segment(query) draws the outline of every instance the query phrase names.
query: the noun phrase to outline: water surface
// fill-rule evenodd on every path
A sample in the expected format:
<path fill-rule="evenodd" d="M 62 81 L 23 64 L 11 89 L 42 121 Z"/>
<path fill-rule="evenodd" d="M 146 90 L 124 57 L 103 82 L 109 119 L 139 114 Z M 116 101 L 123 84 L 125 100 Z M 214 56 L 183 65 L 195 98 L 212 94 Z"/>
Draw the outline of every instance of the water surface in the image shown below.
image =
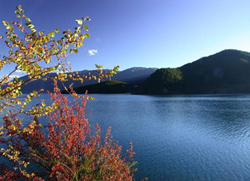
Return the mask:
<path fill-rule="evenodd" d="M 107 129 L 110 124 L 112 127 L 112 134 L 125 148 L 132 140 L 136 154 L 135 159 L 139 162 L 138 166 L 137 178 L 147 177 L 151 180 L 250 180 L 250 95 L 193 95 L 171 96 L 146 96 L 128 95 L 93 95 L 97 100 L 88 102 L 88 108 L 94 111 L 89 117 L 91 121 L 96 122 L 104 129 Z"/>
<path fill-rule="evenodd" d="M 93 126 L 97 122 L 100 126 L 104 135 L 107 128 L 111 125 L 113 138 L 118 141 L 125 151 L 129 146 L 129 142 L 132 141 L 136 153 L 135 160 L 139 163 L 137 166 L 138 170 L 135 174 L 137 180 L 147 177 L 151 180 L 155 181 L 176 180 L 250 180 L 250 95 L 190 95 L 168 96 L 147 96 L 123 94 L 109 95 L 93 95 L 96 100 L 87 102 L 87 109 L 93 112 L 87 116 Z M 39 99 L 45 99 L 48 103 L 50 98 L 46 95 L 42 95 Z"/>

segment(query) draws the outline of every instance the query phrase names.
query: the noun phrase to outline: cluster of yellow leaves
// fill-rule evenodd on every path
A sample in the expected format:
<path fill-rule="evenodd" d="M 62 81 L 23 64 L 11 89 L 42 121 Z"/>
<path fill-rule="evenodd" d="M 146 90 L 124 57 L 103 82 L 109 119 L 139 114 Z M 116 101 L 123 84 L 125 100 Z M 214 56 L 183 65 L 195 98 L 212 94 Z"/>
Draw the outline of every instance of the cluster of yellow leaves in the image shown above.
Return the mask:
<path fill-rule="evenodd" d="M 17 168 L 21 169 L 19 170 L 25 173 L 25 171 L 23 171 L 21 167 L 23 166 L 24 168 L 28 168 L 27 167 L 29 164 L 30 163 L 22 160 L 20 160 L 20 152 L 15 150 L 10 144 L 8 148 L 8 149 L 5 150 L 4 148 L 1 148 L 2 155 L 3 155 L 8 158 L 8 159 L 12 161 L 18 165 L 18 167 L 15 167 L 14 168 L 15 171 Z M 33 173 L 32 175 L 34 175 Z"/>
<path fill-rule="evenodd" d="M 83 44 L 84 39 L 90 37 L 89 33 L 84 33 L 81 31 L 89 31 L 88 27 L 84 25 L 85 21 L 90 21 L 88 17 L 76 20 L 77 25 L 74 31 L 66 30 L 62 32 L 63 38 L 55 39 L 56 34 L 61 32 L 57 29 L 46 34 L 44 31 L 38 32 L 30 19 L 24 14 L 24 10 L 19 5 L 15 12 L 19 21 L 10 21 L 12 22 L 2 21 L 7 31 L 5 37 L 0 35 L 0 39 L 4 40 L 6 45 L 9 49 L 9 55 L 3 57 L 0 61 L 0 71 L 7 64 L 15 64 L 15 68 L 7 75 L 0 78 L 0 112 L 14 104 L 22 105 L 22 108 L 26 107 L 26 104 L 32 100 L 32 98 L 37 96 L 38 92 L 33 90 L 22 103 L 18 98 L 21 94 L 22 96 L 21 87 L 37 79 L 47 80 L 49 78 L 58 81 L 66 81 L 69 79 L 82 81 L 93 79 L 100 81 L 102 79 L 111 76 L 118 71 L 119 66 L 114 67 L 109 73 L 103 75 L 102 66 L 100 65 L 96 65 L 96 71 L 99 72 L 99 76 L 89 75 L 82 77 L 77 72 L 70 74 L 67 73 L 72 72 L 69 62 L 66 61 L 66 57 L 71 53 L 78 53 L 78 50 Z M 21 71 L 29 76 L 27 80 L 21 80 L 16 77 L 11 81 L 10 78 L 16 71 Z M 58 61 L 56 64 L 50 65 L 53 58 Z M 58 72 L 55 76 L 51 77 L 51 72 Z M 40 64 L 43 62 L 49 65 L 45 67 Z M 25 35 L 23 37 L 19 37 L 20 32 Z M 16 29 L 19 33 L 15 33 Z M 36 111 L 32 111 L 37 113 L 37 108 Z"/>
<path fill-rule="evenodd" d="M 41 79 L 45 80 L 49 78 L 62 81 L 66 81 L 68 77 L 66 73 L 72 71 L 69 64 L 66 60 L 66 57 L 71 53 L 77 53 L 79 48 L 84 45 L 82 43 L 84 39 L 89 37 L 89 33 L 83 33 L 82 30 L 88 30 L 87 26 L 84 26 L 84 22 L 91 20 L 87 17 L 76 21 L 78 25 L 75 27 L 75 31 L 67 30 L 62 32 L 63 37 L 59 39 L 55 39 L 56 34 L 61 32 L 57 29 L 46 34 L 44 31 L 37 32 L 30 18 L 26 17 L 22 8 L 18 6 L 15 12 L 19 21 L 10 21 L 12 22 L 2 21 L 7 31 L 5 37 L 0 35 L 0 39 L 3 39 L 6 45 L 9 49 L 9 55 L 3 57 L 0 61 L 0 71 L 7 64 L 15 64 L 15 68 L 7 75 L 3 76 L 0 80 L 0 110 L 2 111 L 10 106 L 14 104 L 21 104 L 23 109 L 29 101 L 30 102 L 32 98 L 37 96 L 38 92 L 34 91 L 28 95 L 26 99 L 22 102 L 18 99 L 18 96 L 22 95 L 21 87 L 36 79 Z M 16 77 L 12 80 L 9 79 L 16 71 L 21 71 L 28 75 L 28 80 L 20 80 Z M 43 62 L 47 64 L 51 63 L 53 57 L 58 63 L 44 67 L 40 65 Z M 49 77 L 50 73 L 55 71 L 62 72 L 53 77 Z M 17 35 L 20 34 L 15 32 L 16 30 L 24 34 L 24 38 Z M 77 79 L 83 81 L 82 78 L 71 76 L 73 79 Z"/>

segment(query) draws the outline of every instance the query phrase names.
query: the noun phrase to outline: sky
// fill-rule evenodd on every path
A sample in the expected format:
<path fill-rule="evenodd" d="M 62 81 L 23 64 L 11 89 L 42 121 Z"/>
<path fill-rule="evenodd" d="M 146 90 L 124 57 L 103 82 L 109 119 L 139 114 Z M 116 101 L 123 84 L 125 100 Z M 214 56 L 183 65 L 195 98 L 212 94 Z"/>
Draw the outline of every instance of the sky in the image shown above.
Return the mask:
<path fill-rule="evenodd" d="M 95 64 L 100 64 L 107 68 L 112 68 L 118 64 L 121 70 L 133 67 L 175 68 L 194 61 L 202 57 L 217 53 L 225 49 L 236 49 L 250 52 L 250 0 L 139 0 L 0 0 L 0 21 L 5 20 L 9 21 L 16 20 L 14 12 L 17 5 L 22 5 L 26 15 L 30 18 L 38 31 L 44 31 L 48 33 L 56 28 L 60 30 L 73 29 L 76 25 L 75 20 L 88 15 L 92 20 L 86 24 L 89 28 L 90 38 L 84 41 L 84 46 L 79 49 L 79 53 L 68 57 L 72 65 L 73 70 L 95 69 Z M 8 54 L 8 50 L 1 41 L 0 44 L 0 54 L 4 55 Z M 5 33 L 5 28 L 1 23 L 0 28 L 0 35 Z"/>

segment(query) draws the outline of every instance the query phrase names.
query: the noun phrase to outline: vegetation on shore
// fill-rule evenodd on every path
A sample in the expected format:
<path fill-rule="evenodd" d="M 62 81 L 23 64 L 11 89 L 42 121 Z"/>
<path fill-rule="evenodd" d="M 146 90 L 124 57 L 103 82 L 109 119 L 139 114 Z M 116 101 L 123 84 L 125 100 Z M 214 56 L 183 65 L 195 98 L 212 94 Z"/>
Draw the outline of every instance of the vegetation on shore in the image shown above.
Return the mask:
<path fill-rule="evenodd" d="M 100 94 L 107 94 L 124 93 L 130 93 L 133 91 L 134 87 L 133 85 L 123 82 L 119 81 L 111 80 L 107 80 L 109 81 L 100 82 L 100 83 L 83 86 L 75 88 L 74 89 L 75 92 L 79 94 L 84 94 L 87 90 L 89 94 L 95 94 L 93 93 Z M 62 93 L 67 93 L 66 91 L 62 91 Z"/>

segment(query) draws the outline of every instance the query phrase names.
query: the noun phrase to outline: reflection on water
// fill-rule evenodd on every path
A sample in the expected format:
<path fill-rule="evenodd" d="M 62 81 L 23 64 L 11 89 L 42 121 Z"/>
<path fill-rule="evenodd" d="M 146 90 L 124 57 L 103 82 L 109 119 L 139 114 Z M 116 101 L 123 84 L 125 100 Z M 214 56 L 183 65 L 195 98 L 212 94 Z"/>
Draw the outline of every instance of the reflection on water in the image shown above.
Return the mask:
<path fill-rule="evenodd" d="M 92 114 L 87 115 L 90 120 L 91 124 L 98 123 L 101 127 L 104 135 L 106 130 L 111 125 L 113 138 L 119 141 L 124 150 L 129 147 L 129 142 L 132 140 L 136 154 L 135 158 L 139 163 L 137 166 L 138 170 L 135 175 L 137 179 L 147 177 L 151 180 L 250 180 L 250 95 L 189 95 L 167 96 L 142 96 L 125 94 L 121 95 L 92 95 L 97 99 L 94 101 L 88 101 L 87 108 L 92 110 Z M 43 95 L 43 99 L 49 100 L 49 96 Z"/>

